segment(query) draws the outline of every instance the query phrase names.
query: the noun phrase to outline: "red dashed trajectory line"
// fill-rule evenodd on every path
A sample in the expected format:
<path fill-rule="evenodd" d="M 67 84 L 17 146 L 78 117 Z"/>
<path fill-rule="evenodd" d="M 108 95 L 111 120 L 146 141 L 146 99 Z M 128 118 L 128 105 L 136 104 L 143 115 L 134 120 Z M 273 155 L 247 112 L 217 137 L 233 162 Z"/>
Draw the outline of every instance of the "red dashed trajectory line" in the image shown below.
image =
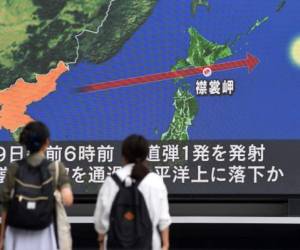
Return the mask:
<path fill-rule="evenodd" d="M 122 87 L 142 84 L 147 83 L 156 82 L 164 80 L 184 77 L 195 76 L 193 75 L 203 74 L 203 71 L 208 68 L 213 72 L 230 70 L 240 68 L 248 68 L 248 71 L 251 72 L 259 62 L 258 58 L 248 53 L 247 54 L 245 59 L 229 62 L 211 65 L 209 66 L 203 66 L 191 68 L 175 71 L 166 72 L 153 74 L 130 78 L 110 81 L 106 82 L 92 84 L 79 88 L 79 92 L 90 92 L 110 89 Z"/>

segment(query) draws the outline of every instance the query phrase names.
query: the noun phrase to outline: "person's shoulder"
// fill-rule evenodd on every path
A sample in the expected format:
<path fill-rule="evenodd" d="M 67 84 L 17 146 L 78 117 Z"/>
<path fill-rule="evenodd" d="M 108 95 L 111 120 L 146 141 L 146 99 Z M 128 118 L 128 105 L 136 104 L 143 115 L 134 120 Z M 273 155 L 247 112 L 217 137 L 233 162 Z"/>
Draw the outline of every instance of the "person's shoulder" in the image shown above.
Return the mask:
<path fill-rule="evenodd" d="M 14 179 L 17 173 L 19 166 L 18 162 L 16 160 L 15 162 L 11 162 L 6 169 L 6 175 L 8 179 Z"/>
<path fill-rule="evenodd" d="M 59 168 L 65 168 L 65 164 L 61 161 L 52 161 L 48 160 L 46 161 L 47 163 L 49 168 L 56 168 L 57 165 L 58 167 Z"/>
<path fill-rule="evenodd" d="M 121 167 L 119 168 L 115 171 L 111 174 L 113 175 L 121 175 L 124 171 L 125 173 L 124 168 L 125 167 Z"/>
<path fill-rule="evenodd" d="M 9 168 L 17 168 L 19 165 L 19 161 L 14 161 L 9 164 Z"/>
<path fill-rule="evenodd" d="M 48 163 L 48 168 L 51 174 L 54 176 L 56 175 L 56 171 L 58 170 L 58 176 L 60 177 L 62 173 L 66 170 L 65 167 L 64 163 L 63 163 L 60 161 L 50 161 L 46 162 Z"/>
<path fill-rule="evenodd" d="M 165 186 L 164 182 L 162 178 L 162 177 L 157 174 L 153 172 L 150 172 L 144 179 L 142 182 L 147 185 L 148 185 L 158 188 L 164 188 Z"/>
<path fill-rule="evenodd" d="M 49 166 L 48 164 L 48 169 L 51 171 L 55 171 L 56 165 L 57 163 L 54 161 L 50 161 L 48 162 Z"/>
<path fill-rule="evenodd" d="M 19 166 L 19 162 L 17 161 L 13 161 L 15 162 L 11 162 L 9 165 L 8 170 L 10 172 L 16 172 Z"/>
<path fill-rule="evenodd" d="M 112 186 L 117 186 L 117 185 L 111 175 L 110 175 L 108 176 L 107 176 L 102 184 L 102 189 L 109 188 Z"/>
<path fill-rule="evenodd" d="M 107 176 L 101 186 L 99 190 L 99 193 L 100 197 L 106 196 L 110 195 L 118 190 L 118 186 L 117 184 L 111 176 Z"/>
<path fill-rule="evenodd" d="M 163 178 L 162 180 L 161 176 L 154 172 L 150 172 L 146 177 L 149 179 L 159 181 L 163 181 Z"/>

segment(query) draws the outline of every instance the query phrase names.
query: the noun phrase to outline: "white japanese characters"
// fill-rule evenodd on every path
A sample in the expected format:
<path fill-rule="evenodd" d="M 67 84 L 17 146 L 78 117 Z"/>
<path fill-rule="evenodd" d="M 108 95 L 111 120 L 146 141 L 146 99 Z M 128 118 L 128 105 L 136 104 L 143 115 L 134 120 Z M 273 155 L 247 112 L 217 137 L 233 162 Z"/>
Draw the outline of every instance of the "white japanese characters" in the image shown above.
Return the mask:
<path fill-rule="evenodd" d="M 258 144 L 250 143 L 230 143 L 226 142 L 222 143 L 196 143 L 192 142 L 186 143 L 164 143 L 158 142 L 149 146 L 149 154 L 147 159 L 152 169 L 166 181 L 167 185 L 194 185 L 217 184 L 238 185 L 251 184 L 255 185 L 281 182 L 285 176 L 284 170 L 280 167 L 266 160 L 266 145 L 262 143 Z M 53 145 L 49 146 L 46 152 L 47 159 L 54 161 L 63 161 L 67 166 L 68 173 L 75 185 L 95 185 L 102 184 L 106 178 L 116 172 L 121 166 L 120 157 L 115 158 L 116 153 L 119 157 L 121 152 L 116 152 L 116 144 L 97 144 L 71 144 L 65 145 Z M 21 146 L 12 145 L 9 147 L 0 146 L 0 184 L 3 183 L 9 162 L 17 161 L 23 158 L 26 153 Z M 203 82 L 199 82 L 199 87 L 208 86 Z M 213 81 L 214 88 L 217 92 L 217 83 Z M 229 80 L 226 84 L 230 84 Z"/>
<path fill-rule="evenodd" d="M 230 96 L 234 94 L 236 88 L 234 80 L 222 80 L 224 81 L 216 80 L 212 80 L 200 79 L 196 81 L 195 88 L 195 92 L 197 96 Z"/>

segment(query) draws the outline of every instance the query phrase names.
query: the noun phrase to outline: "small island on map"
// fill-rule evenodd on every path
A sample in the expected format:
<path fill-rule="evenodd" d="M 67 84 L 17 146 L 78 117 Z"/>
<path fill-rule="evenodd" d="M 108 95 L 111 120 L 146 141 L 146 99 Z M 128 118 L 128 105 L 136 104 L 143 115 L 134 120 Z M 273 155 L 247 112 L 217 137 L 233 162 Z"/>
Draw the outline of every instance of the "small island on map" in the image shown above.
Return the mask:
<path fill-rule="evenodd" d="M 257 19 L 256 22 L 249 27 L 247 32 L 240 33 L 235 36 L 235 37 L 229 44 L 230 47 L 235 45 L 243 36 L 245 36 L 249 35 L 260 27 L 261 27 L 261 25 L 265 24 L 270 19 L 269 16 L 267 16 L 261 19 Z"/>
<path fill-rule="evenodd" d="M 250 27 L 247 33 L 249 34 L 256 30 L 256 29 L 269 20 L 269 19 L 268 15 L 267 17 L 265 17 L 259 20 L 258 18 L 255 23 Z"/>
<path fill-rule="evenodd" d="M 276 8 L 276 12 L 281 12 L 284 8 L 287 2 L 287 0 L 280 0 Z"/>
<path fill-rule="evenodd" d="M 206 8 L 207 11 L 210 11 L 211 9 L 211 5 L 210 5 L 208 0 L 192 0 L 191 7 L 192 14 L 195 15 L 199 6 L 200 8 L 201 6 Z"/>

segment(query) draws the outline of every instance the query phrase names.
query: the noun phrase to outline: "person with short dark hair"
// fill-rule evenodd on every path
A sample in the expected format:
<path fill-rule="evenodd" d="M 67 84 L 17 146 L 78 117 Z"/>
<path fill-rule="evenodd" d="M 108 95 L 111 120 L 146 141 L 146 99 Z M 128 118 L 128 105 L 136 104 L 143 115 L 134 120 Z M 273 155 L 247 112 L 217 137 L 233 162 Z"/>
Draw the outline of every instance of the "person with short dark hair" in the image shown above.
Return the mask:
<path fill-rule="evenodd" d="M 149 151 L 149 146 L 148 142 L 143 136 L 137 135 L 131 135 L 124 140 L 122 146 L 122 156 L 126 165 L 111 176 L 107 178 L 99 191 L 97 202 L 94 215 L 95 228 L 98 233 L 98 238 L 101 249 L 136 249 L 165 250 L 169 249 L 169 227 L 171 223 L 167 193 L 167 189 L 161 177 L 154 173 L 150 172 L 146 165 L 146 161 Z"/>
<path fill-rule="evenodd" d="M 29 155 L 20 161 L 14 162 L 8 167 L 3 187 L 1 191 L 2 205 L 2 219 L 0 245 L 1 250 L 4 246 L 5 250 L 57 250 L 57 243 L 54 226 L 54 190 L 58 189 L 61 193 L 63 201 L 66 206 L 71 206 L 73 202 L 73 194 L 71 188 L 70 182 L 63 164 L 51 162 L 45 159 L 45 152 L 49 144 L 50 133 L 46 125 L 41 122 L 34 121 L 25 126 L 20 135 L 19 142 L 29 151 Z"/>

